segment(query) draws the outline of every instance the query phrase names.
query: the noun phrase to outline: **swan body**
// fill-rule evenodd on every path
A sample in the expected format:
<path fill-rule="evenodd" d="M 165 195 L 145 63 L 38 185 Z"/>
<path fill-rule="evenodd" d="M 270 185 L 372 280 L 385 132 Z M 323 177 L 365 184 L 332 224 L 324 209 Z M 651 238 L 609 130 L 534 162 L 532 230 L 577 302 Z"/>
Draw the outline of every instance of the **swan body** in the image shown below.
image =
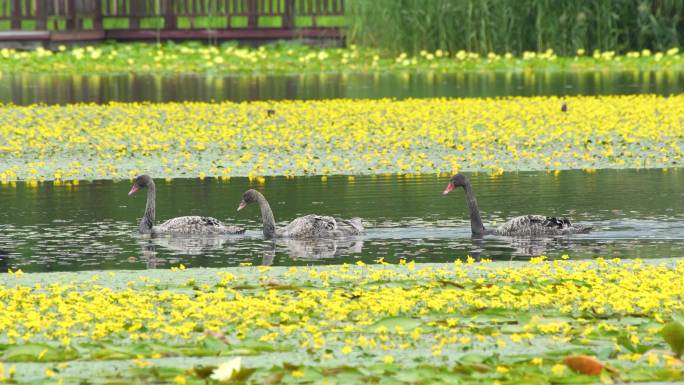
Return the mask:
<path fill-rule="evenodd" d="M 508 236 L 524 236 L 557 235 L 567 235 L 581 233 L 586 233 L 590 231 L 592 227 L 571 223 L 567 218 L 549 217 L 538 215 L 526 215 L 513 218 L 496 228 L 489 231 L 485 230 L 485 234 L 501 235 Z"/>
<path fill-rule="evenodd" d="M 139 232 L 142 234 L 165 235 L 216 235 L 239 234 L 244 233 L 245 229 L 231 225 L 225 225 L 217 219 L 211 217 L 197 216 L 183 216 L 170 219 L 157 226 L 154 225 L 156 213 L 156 187 L 152 178 L 147 175 L 141 175 L 136 178 L 128 196 L 133 194 L 142 188 L 147 188 L 147 201 L 144 215 L 139 226 Z"/>
<path fill-rule="evenodd" d="M 243 234 L 245 230 L 237 226 L 229 225 L 224 224 L 215 218 L 202 216 L 183 216 L 170 219 L 157 226 L 153 226 L 152 233 L 187 234 L 203 234 L 210 235 L 233 234 Z"/>
<path fill-rule="evenodd" d="M 360 218 L 353 218 L 349 220 L 344 220 L 338 219 L 328 216 L 323 216 L 311 214 L 305 216 L 296 218 L 284 227 L 276 229 L 276 237 L 283 238 L 332 238 L 363 234 L 363 228 Z"/>
<path fill-rule="evenodd" d="M 255 202 L 259 205 L 262 215 L 263 231 L 265 238 L 287 238 L 300 239 L 333 238 L 354 236 L 363 234 L 364 229 L 360 218 L 353 218 L 348 220 L 331 217 L 312 214 L 296 218 L 284 227 L 276 228 L 275 221 L 271 208 L 264 196 L 257 191 L 250 189 L 243 194 L 243 198 L 238 208 L 238 211 L 242 209 L 251 203 Z"/>
<path fill-rule="evenodd" d="M 481 217 L 475 196 L 469 180 L 463 174 L 457 174 L 452 177 L 443 194 L 447 194 L 458 187 L 463 187 L 469 208 L 472 234 L 478 236 L 492 234 L 490 235 L 513 236 L 542 236 L 567 235 L 583 233 L 587 233 L 591 231 L 593 227 L 572 223 L 567 218 L 557 217 L 551 217 L 539 215 L 527 215 L 515 217 L 501 225 L 493 229 L 485 229 Z"/>

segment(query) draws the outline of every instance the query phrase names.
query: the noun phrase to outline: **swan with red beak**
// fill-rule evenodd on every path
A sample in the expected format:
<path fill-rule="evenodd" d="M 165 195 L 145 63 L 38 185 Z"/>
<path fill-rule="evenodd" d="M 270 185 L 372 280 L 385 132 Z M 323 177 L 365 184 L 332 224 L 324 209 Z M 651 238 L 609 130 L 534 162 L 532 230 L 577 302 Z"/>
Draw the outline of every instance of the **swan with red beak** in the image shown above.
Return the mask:
<path fill-rule="evenodd" d="M 227 225 L 215 218 L 202 216 L 183 216 L 170 219 L 157 226 L 154 225 L 156 213 L 156 187 L 152 178 L 148 175 L 140 175 L 135 180 L 128 194 L 130 196 L 142 189 L 147 188 L 147 201 L 144 214 L 139 226 L 139 232 L 142 234 L 151 234 L 156 235 L 160 234 L 183 235 L 214 235 L 241 234 L 245 232 L 245 229 L 231 225 Z"/>
<path fill-rule="evenodd" d="M 587 233 L 592 230 L 592 226 L 571 223 L 567 218 L 559 217 L 552 217 L 540 215 L 526 215 L 515 217 L 501 225 L 493 229 L 485 229 L 480 213 L 476 198 L 471 184 L 468 178 L 462 174 L 455 174 L 451 178 L 442 194 L 447 195 L 455 189 L 461 187 L 464 189 L 470 214 L 471 229 L 473 236 L 480 236 L 488 234 L 497 235 L 521 237 L 529 237 L 563 235 L 567 235 L 583 233 Z"/>

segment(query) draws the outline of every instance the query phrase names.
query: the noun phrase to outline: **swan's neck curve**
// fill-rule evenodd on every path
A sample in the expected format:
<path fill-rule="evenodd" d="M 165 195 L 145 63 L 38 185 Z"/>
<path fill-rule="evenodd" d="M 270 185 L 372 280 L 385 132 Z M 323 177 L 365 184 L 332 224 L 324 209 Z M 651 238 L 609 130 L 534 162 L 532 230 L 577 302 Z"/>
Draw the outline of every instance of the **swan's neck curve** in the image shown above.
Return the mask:
<path fill-rule="evenodd" d="M 261 211 L 263 228 L 263 233 L 265 238 L 271 238 L 275 237 L 276 232 L 276 228 L 274 216 L 269 204 L 266 199 L 261 193 L 257 192 L 257 202 Z"/>
<path fill-rule="evenodd" d="M 480 213 L 476 198 L 471 185 L 469 181 L 465 184 L 464 188 L 470 213 L 471 230 L 473 235 L 477 235 L 480 236 L 485 234 L 485 230 Z"/>
<path fill-rule="evenodd" d="M 147 187 L 148 190 L 147 195 L 147 201 L 144 215 L 140 223 L 139 228 L 139 232 L 144 234 L 151 233 L 155 220 L 155 216 L 156 210 L 155 206 L 156 196 L 156 188 L 154 182 L 150 181 Z"/>

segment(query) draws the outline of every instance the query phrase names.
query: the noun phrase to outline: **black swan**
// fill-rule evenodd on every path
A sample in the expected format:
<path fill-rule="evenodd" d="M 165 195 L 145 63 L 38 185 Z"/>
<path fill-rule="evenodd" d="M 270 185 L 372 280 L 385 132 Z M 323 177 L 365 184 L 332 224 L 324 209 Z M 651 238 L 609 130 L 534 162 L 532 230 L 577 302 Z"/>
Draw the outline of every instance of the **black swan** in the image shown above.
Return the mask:
<path fill-rule="evenodd" d="M 153 179 L 147 175 L 140 175 L 135 180 L 128 194 L 129 196 L 143 188 L 147 188 L 147 201 L 144 215 L 139 226 L 139 233 L 144 234 L 212 235 L 233 234 L 242 234 L 246 230 L 239 227 L 231 225 L 226 225 L 214 218 L 201 216 L 185 216 L 173 218 L 166 221 L 158 226 L 154 226 L 155 218 L 155 208 L 156 188 Z"/>
<path fill-rule="evenodd" d="M 281 228 L 276 228 L 274 217 L 270 206 L 264 196 L 256 190 L 250 189 L 245 192 L 237 210 L 241 210 L 249 204 L 255 202 L 258 204 L 262 214 L 263 232 L 265 238 L 295 238 L 299 239 L 330 238 L 359 235 L 363 234 L 364 229 L 360 218 L 354 218 L 347 220 L 334 218 L 329 216 L 311 215 L 296 218 L 287 225 Z"/>
<path fill-rule="evenodd" d="M 470 217 L 472 234 L 476 236 L 486 235 L 487 234 L 509 236 L 533 236 L 556 235 L 565 235 L 583 233 L 588 233 L 593 227 L 583 225 L 573 224 L 566 218 L 550 217 L 539 215 L 527 215 L 515 217 L 494 229 L 485 229 L 481 217 L 475 196 L 470 181 L 463 174 L 457 174 L 452 177 L 443 193 L 445 195 L 458 187 L 463 187 L 470 212 Z"/>

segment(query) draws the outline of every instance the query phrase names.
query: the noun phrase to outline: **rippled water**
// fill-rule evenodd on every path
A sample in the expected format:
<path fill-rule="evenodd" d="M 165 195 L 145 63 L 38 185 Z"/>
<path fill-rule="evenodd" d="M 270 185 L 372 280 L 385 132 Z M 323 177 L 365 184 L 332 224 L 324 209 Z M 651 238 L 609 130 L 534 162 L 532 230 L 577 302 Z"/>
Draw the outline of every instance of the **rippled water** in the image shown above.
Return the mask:
<path fill-rule="evenodd" d="M 372 262 L 381 257 L 390 262 L 398 262 L 400 258 L 422 262 L 452 261 L 469 255 L 501 260 L 522 259 L 541 254 L 556 258 L 568 253 L 572 258 L 615 257 L 629 258 L 684 257 L 684 174 L 675 170 L 602 170 L 595 173 L 564 171 L 557 176 L 543 172 L 508 173 L 496 178 L 486 174 L 470 175 L 486 224 L 499 223 L 515 215 L 534 213 L 565 216 L 597 227 L 592 234 L 533 240 L 486 236 L 482 241 L 471 240 L 465 200 L 461 189 L 447 196 L 440 195 L 448 178 L 433 176 L 411 177 L 358 177 L 351 182 L 345 177 L 331 177 L 324 183 L 318 177 L 268 178 L 265 185 L 251 185 L 246 179 L 236 178 L 224 183 L 213 180 L 182 179 L 169 182 L 157 180 L 157 219 L 161 221 L 174 216 L 196 214 L 209 215 L 249 228 L 245 236 L 202 239 L 143 239 L 135 233 L 145 205 L 144 193 L 128 197 L 130 182 L 94 181 L 72 186 L 53 186 L 50 182 L 34 188 L 21 184 L 0 187 L 0 270 L 21 268 L 25 271 L 47 271 L 167 267 L 181 263 L 187 266 L 234 266 L 243 263 L 285 265 L 352 263 L 358 260 Z M 271 242 L 261 238 L 259 208 L 251 207 L 237 213 L 236 208 L 243 191 L 250 187 L 259 188 L 269 200 L 279 223 L 285 223 L 296 216 L 310 213 L 363 217 L 368 230 L 365 236 L 350 240 L 310 242 L 286 240 Z"/>
<path fill-rule="evenodd" d="M 481 97 L 547 95 L 591 95 L 653 93 L 665 95 L 684 92 L 684 71 L 662 71 L 652 72 L 626 71 L 538 72 L 472 72 L 449 74 L 434 73 L 332 74 L 293 76 L 253 76 L 247 77 L 184 75 L 71 75 L 3 74 L 0 83 L 0 103 L 31 104 L 37 103 L 58 104 L 81 102 L 104 103 L 112 101 L 153 101 L 157 102 L 180 101 L 224 101 L 303 99 L 359 98 Z"/>

